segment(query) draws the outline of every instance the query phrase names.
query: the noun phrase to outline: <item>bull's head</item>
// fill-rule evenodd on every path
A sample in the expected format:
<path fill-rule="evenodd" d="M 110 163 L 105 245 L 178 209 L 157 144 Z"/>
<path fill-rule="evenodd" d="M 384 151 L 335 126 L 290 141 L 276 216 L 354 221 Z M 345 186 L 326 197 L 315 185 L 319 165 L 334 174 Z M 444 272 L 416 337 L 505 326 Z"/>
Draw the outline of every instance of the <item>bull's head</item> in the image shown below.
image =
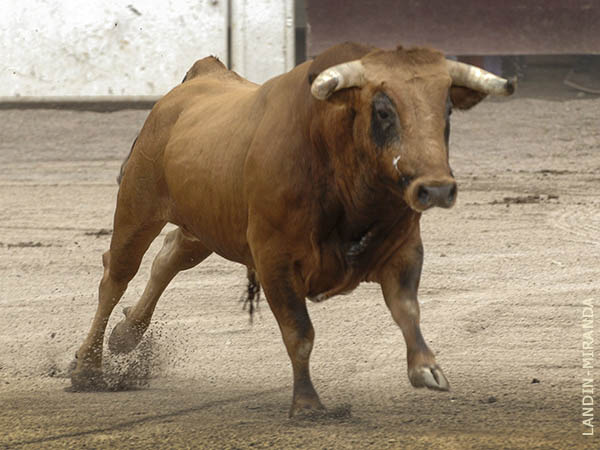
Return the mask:
<path fill-rule="evenodd" d="M 457 188 L 448 160 L 448 143 L 452 108 L 467 109 L 475 105 L 487 95 L 510 95 L 514 90 L 514 83 L 472 66 L 445 59 L 441 53 L 428 49 L 416 49 L 406 50 L 399 48 L 394 51 L 373 50 L 360 59 L 336 65 L 320 72 L 311 84 L 312 95 L 319 100 L 326 100 L 338 109 L 352 110 L 352 140 L 355 151 L 365 153 L 360 157 L 375 162 L 379 177 L 397 187 L 405 202 L 414 210 L 420 212 L 433 206 L 452 207 L 456 198 Z"/>

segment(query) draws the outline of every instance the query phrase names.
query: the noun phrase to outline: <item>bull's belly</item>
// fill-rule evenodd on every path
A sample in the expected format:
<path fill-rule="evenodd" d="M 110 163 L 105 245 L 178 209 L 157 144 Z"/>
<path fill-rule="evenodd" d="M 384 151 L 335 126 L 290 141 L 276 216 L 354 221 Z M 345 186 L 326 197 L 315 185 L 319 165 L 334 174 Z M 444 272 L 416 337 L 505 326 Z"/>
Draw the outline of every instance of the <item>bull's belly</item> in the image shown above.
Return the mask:
<path fill-rule="evenodd" d="M 208 249 L 227 259 L 247 265 L 251 264 L 250 253 L 246 237 L 247 227 L 247 212 L 242 187 L 241 170 L 243 159 L 232 154 L 221 148 L 203 149 L 200 145 L 194 146 L 184 141 L 168 146 L 165 156 L 165 178 L 172 207 L 170 221 L 180 226 Z"/>
<path fill-rule="evenodd" d="M 198 241 L 209 250 L 229 260 L 252 266 L 251 255 L 246 237 L 246 231 L 247 227 L 243 215 L 239 213 L 239 205 L 224 205 L 217 200 L 211 201 L 206 198 L 193 198 L 189 196 L 183 199 L 174 198 L 174 208 L 171 221 L 181 227 L 189 236 Z"/>
<path fill-rule="evenodd" d="M 172 219 L 171 222 L 180 227 L 184 232 L 187 238 L 199 242 L 204 247 L 212 252 L 217 254 L 225 259 L 252 267 L 253 265 L 250 251 L 246 241 L 238 237 L 245 234 L 241 232 L 237 233 L 232 231 L 231 234 L 217 232 L 217 227 L 206 226 L 205 224 L 198 224 L 197 221 L 191 220 Z M 228 227 L 220 227 L 221 231 Z"/>
<path fill-rule="evenodd" d="M 205 196 L 193 194 L 196 190 L 192 189 L 187 193 L 181 196 L 176 195 L 172 196 L 173 207 L 171 213 L 170 221 L 181 227 L 187 234 L 204 245 L 209 250 L 229 260 L 252 266 L 251 256 L 246 237 L 247 226 L 245 216 L 242 212 L 243 205 L 224 199 L 220 199 L 215 195 Z"/>

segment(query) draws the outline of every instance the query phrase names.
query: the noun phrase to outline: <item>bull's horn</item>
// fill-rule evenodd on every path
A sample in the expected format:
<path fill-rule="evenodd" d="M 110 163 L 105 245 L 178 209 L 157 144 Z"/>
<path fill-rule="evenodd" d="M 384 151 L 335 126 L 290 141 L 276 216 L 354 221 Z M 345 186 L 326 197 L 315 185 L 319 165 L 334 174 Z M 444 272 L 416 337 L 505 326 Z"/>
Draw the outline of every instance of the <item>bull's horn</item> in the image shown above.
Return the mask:
<path fill-rule="evenodd" d="M 330 67 L 323 71 L 316 77 L 311 86 L 311 92 L 314 97 L 321 100 L 325 100 L 336 91 L 350 87 L 360 87 L 364 85 L 366 81 L 364 68 L 360 60 L 355 60 Z"/>
<path fill-rule="evenodd" d="M 451 60 L 447 60 L 447 65 L 454 84 L 492 95 L 498 95 L 507 96 L 514 93 L 516 85 L 516 79 L 507 80 L 477 67 L 467 64 Z"/>

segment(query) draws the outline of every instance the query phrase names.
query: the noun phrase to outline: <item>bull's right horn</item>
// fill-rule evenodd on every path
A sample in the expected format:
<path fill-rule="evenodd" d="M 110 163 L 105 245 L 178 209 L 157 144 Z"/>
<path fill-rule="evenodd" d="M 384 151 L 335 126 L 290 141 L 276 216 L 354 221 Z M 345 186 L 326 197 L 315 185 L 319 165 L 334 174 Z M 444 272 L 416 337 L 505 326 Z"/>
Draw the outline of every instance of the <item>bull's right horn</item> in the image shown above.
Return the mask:
<path fill-rule="evenodd" d="M 316 77 L 311 86 L 311 92 L 314 97 L 321 100 L 325 100 L 336 91 L 350 87 L 362 87 L 366 83 L 364 67 L 359 59 L 352 61 L 336 65 L 323 71 Z"/>
<path fill-rule="evenodd" d="M 460 86 L 466 87 L 486 94 L 508 96 L 515 92 L 516 80 L 508 80 L 497 76 L 480 68 L 467 64 L 451 60 L 446 60 L 447 66 L 454 84 Z"/>

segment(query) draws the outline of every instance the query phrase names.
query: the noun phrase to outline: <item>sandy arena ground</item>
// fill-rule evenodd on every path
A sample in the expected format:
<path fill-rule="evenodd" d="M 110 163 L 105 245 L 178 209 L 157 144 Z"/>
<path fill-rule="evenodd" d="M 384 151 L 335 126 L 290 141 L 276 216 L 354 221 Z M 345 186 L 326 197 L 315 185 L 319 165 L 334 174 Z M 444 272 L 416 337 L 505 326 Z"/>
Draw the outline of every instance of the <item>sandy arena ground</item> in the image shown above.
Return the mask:
<path fill-rule="evenodd" d="M 582 367 L 584 302 L 592 302 L 600 312 L 600 98 L 543 99 L 520 95 L 510 100 L 485 102 L 469 113 L 454 113 L 451 158 L 459 186 L 459 200 L 454 210 L 429 210 L 422 220 L 426 256 L 420 292 L 423 331 L 452 385 L 450 394 L 413 389 L 407 380 L 404 342 L 383 301 L 378 285 L 363 285 L 352 294 L 309 306 L 317 336 L 312 358 L 313 381 L 329 411 L 326 415 L 287 419 L 291 395 L 291 368 L 276 323 L 264 301 L 252 326 L 239 301 L 245 285 L 245 269 L 216 256 L 175 278 L 158 305 L 154 322 L 140 349 L 124 359 L 105 353 L 108 375 L 123 391 L 104 393 L 69 393 L 68 367 L 90 324 L 95 309 L 102 254 L 108 247 L 117 187 L 114 177 L 148 111 L 128 110 L 109 113 L 42 110 L 0 110 L 0 447 L 16 448 L 177 448 L 474 448 L 600 448 L 599 427 L 591 437 L 582 423 L 582 380 L 595 374 Z M 107 328 L 120 320 L 122 306 L 132 305 L 140 295 L 162 238 L 157 238 Z M 593 324 L 597 350 L 600 319 Z M 596 425 L 600 408 L 594 409 Z"/>

